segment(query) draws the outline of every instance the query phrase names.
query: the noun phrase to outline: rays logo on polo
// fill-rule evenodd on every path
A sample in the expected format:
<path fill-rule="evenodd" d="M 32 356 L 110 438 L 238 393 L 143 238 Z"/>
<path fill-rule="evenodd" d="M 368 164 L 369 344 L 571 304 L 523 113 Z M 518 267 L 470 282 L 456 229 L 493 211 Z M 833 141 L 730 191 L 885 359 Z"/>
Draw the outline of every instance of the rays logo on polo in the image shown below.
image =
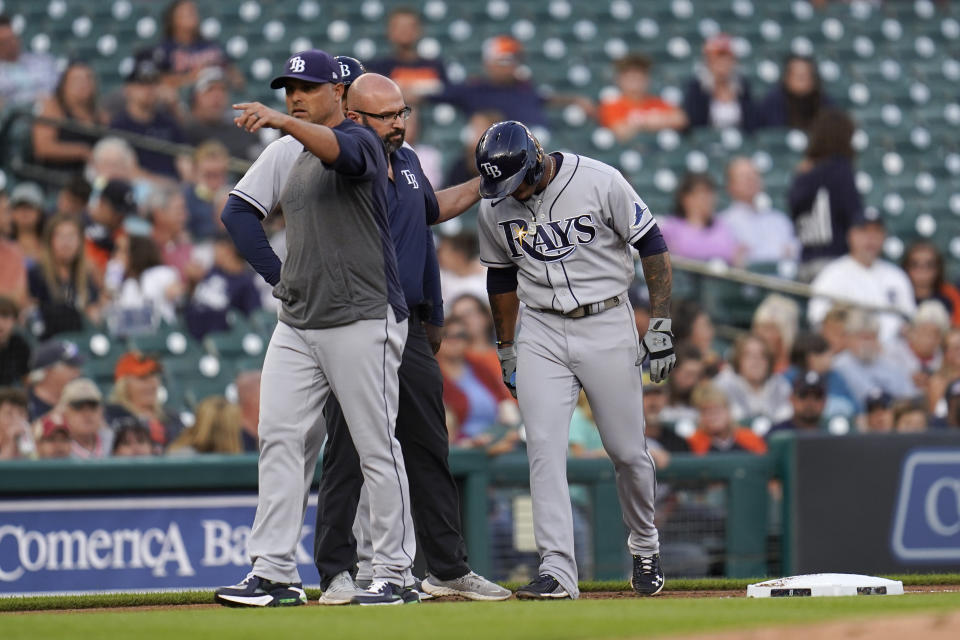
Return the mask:
<path fill-rule="evenodd" d="M 528 231 L 528 222 L 522 219 L 507 220 L 498 223 L 503 233 L 512 258 L 528 257 L 541 262 L 554 262 L 563 260 L 572 254 L 578 246 L 590 244 L 596 237 L 597 231 L 592 219 L 592 214 L 586 213 L 560 220 L 551 221 L 538 224 Z"/>
<path fill-rule="evenodd" d="M 407 183 L 412 186 L 413 189 L 419 189 L 419 185 L 415 174 L 411 170 L 407 169 L 402 169 L 401 173 L 406 179 Z"/>

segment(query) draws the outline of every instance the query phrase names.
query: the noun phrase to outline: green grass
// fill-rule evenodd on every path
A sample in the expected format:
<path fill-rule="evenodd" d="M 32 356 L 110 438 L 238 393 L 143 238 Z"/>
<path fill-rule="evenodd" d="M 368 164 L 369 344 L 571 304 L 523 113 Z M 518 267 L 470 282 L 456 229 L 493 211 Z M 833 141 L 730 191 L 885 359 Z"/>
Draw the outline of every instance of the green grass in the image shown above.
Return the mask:
<path fill-rule="evenodd" d="M 744 598 L 591 600 L 548 602 L 463 603 L 375 608 L 344 607 L 340 608 L 309 607 L 245 610 L 219 608 L 127 611 L 122 612 L 42 613 L 2 616 L 0 623 L 4 640 L 50 638 L 88 639 L 119 638 L 141 640 L 184 640 L 194 638 L 227 638 L 234 640 L 249 638 L 376 638 L 388 635 L 391 640 L 422 640 L 435 637 L 462 640 L 548 639 L 552 640 L 634 638 L 807 623 L 842 618 L 960 610 L 960 593 L 910 594 L 897 597 L 869 597 L 749 600 Z"/>
<path fill-rule="evenodd" d="M 65 609 L 92 609 L 110 607 L 172 606 L 178 605 L 205 604 L 212 602 L 212 593 L 208 591 L 183 591 L 180 592 L 74 595 L 0 598 L 0 613 Z M 700 578 L 696 579 L 668 579 L 665 592 L 732 590 L 745 591 L 747 586 L 765 578 L 738 579 L 718 578 Z M 960 585 L 960 574 L 908 574 L 884 576 L 889 578 L 902 581 L 904 585 Z M 595 581 L 580 583 L 581 592 L 629 591 L 630 587 L 626 581 Z M 313 600 L 319 598 L 321 592 L 307 588 L 308 597 Z M 521 583 L 503 583 L 513 591 L 523 585 Z"/>

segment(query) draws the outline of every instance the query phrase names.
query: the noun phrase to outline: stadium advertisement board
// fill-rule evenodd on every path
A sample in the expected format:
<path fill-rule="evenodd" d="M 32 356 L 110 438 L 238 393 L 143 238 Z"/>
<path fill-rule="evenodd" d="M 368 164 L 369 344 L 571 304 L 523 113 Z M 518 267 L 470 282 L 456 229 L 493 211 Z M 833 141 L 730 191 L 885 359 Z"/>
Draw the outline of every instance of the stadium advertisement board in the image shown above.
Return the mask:
<path fill-rule="evenodd" d="M 960 433 L 935 432 L 915 435 L 882 434 L 840 438 L 820 436 L 796 439 L 796 481 L 792 519 L 795 547 L 793 573 L 843 572 L 854 573 L 892 573 L 960 571 Z"/>
<path fill-rule="evenodd" d="M 200 589 L 236 583 L 250 570 L 246 547 L 256 508 L 256 494 L 198 495 L 26 500 L 0 500 L 0 595 L 109 591 Z M 315 498 L 308 510 L 296 557 L 305 582 L 318 582 L 312 558 Z"/>

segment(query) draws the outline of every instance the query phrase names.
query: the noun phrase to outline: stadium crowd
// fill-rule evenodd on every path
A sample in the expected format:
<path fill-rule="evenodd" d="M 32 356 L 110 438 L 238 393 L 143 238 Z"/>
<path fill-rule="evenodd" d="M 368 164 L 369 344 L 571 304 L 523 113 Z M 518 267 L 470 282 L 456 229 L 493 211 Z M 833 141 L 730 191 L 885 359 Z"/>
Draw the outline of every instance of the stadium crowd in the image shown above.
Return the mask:
<path fill-rule="evenodd" d="M 548 128 L 548 110 L 574 105 L 624 143 L 647 131 L 738 128 L 745 136 L 766 127 L 805 130 L 807 148 L 783 203 L 765 198 L 762 174 L 751 157 L 730 156 L 722 186 L 705 173 L 689 172 L 677 184 L 672 211 L 655 211 L 672 256 L 749 268 L 776 265 L 812 287 L 810 303 L 773 292 L 757 306 L 749 330 L 721 333 L 699 301 L 675 296 L 673 315 L 678 365 L 665 385 L 646 384 L 644 399 L 648 435 L 662 467 L 671 453 L 766 452 L 768 439 L 781 432 L 909 432 L 960 427 L 960 291 L 946 278 L 944 258 L 932 242 L 909 245 L 899 265 L 883 259 L 885 220 L 863 203 L 855 181 L 854 123 L 823 90 L 814 58 L 788 55 L 780 82 L 765 95 L 756 94 L 738 63 L 731 38 L 721 32 L 707 39 L 678 104 L 649 92 L 656 63 L 643 53 L 628 53 L 614 63 L 616 97 L 547 93 L 529 75 L 521 42 L 505 34 L 483 45 L 483 74 L 460 82 L 449 80 L 442 60 L 422 58 L 417 47 L 422 35 L 419 11 L 397 8 L 384 20 L 390 55 L 364 63 L 399 83 L 413 112 L 406 139 L 417 144 L 417 105 L 447 103 L 464 113 L 463 150 L 446 163 L 438 149 L 417 146 L 426 172 L 436 188 L 477 175 L 472 153 L 479 135 L 493 122 L 511 118 Z M 0 108 L 31 107 L 38 116 L 31 129 L 31 155 L 43 178 L 0 186 L 0 459 L 169 455 L 256 452 L 259 372 L 240 370 L 228 395 L 199 398 L 193 407 L 173 406 L 163 385 L 169 380 L 162 355 L 131 350 L 116 357 L 109 385 L 92 380 L 82 348 L 62 338 L 97 326 L 115 342 L 176 327 L 196 341 L 231 330 L 237 320 L 276 309 L 268 286 L 242 261 L 218 218 L 236 176 L 230 158 L 251 161 L 270 140 L 234 127 L 230 99 L 242 98 L 246 80 L 219 42 L 201 37 L 197 3 L 175 0 L 165 9 L 161 40 L 135 51 L 121 91 L 102 94 L 94 68 L 79 59 L 60 67 L 51 56 L 23 51 L 11 19 L 0 15 Z M 521 447 L 519 410 L 501 381 L 476 236 L 462 226 L 437 228 L 446 321 L 439 353 L 451 445 L 485 448 L 492 456 Z M 571 423 L 571 455 L 595 458 L 604 452 L 585 397 Z M 628 292 L 641 335 L 646 331 L 649 309 L 641 277 Z M 284 256 L 283 215 L 265 220 L 277 255 Z M 189 153 L 140 144 L 143 137 L 192 147 Z"/>

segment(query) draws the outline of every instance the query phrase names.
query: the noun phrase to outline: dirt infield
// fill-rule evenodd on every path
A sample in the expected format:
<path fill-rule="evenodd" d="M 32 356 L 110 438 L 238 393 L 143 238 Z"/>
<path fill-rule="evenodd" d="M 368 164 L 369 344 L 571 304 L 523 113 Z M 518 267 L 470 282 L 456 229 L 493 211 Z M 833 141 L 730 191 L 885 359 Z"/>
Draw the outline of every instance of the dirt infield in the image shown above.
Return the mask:
<path fill-rule="evenodd" d="M 677 636 L 673 640 L 801 640 L 861 638 L 872 640 L 902 640 L 906 638 L 913 640 L 954 640 L 960 627 L 960 613 L 948 614 L 924 614 L 906 615 L 865 620 L 854 620 L 805 625 L 766 627 L 760 629 L 686 636 Z"/>

